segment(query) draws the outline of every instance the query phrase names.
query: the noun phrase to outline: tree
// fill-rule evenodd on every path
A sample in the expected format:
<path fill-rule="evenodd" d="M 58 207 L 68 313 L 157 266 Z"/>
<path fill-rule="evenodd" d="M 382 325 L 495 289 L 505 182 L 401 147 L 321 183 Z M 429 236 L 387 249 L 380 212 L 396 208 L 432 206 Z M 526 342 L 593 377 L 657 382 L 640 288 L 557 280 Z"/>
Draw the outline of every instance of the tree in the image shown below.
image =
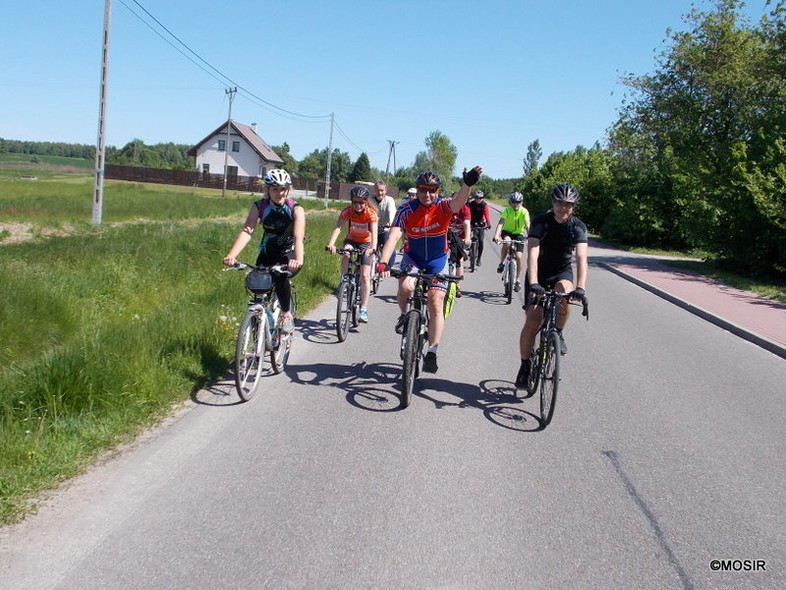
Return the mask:
<path fill-rule="evenodd" d="M 526 157 L 523 161 L 524 176 L 525 177 L 534 172 L 537 171 L 539 161 L 542 155 L 542 151 L 538 139 L 536 139 L 528 145 Z"/>
<path fill-rule="evenodd" d="M 288 172 L 293 175 L 298 175 L 298 164 L 296 159 L 290 154 L 290 147 L 286 141 L 280 146 L 271 146 L 271 148 L 283 161 L 282 167 Z"/>
<path fill-rule="evenodd" d="M 452 143 L 449 138 L 440 131 L 435 130 L 425 139 L 426 151 L 418 153 L 415 159 L 414 167 L 417 173 L 427 170 L 435 171 L 446 184 L 452 182 L 453 174 L 458 153 L 457 149 Z"/>
<path fill-rule="evenodd" d="M 305 177 L 324 179 L 326 175 L 327 165 L 327 157 L 328 151 L 326 147 L 321 150 L 314 150 L 303 159 L 298 165 L 298 169 L 300 174 Z M 349 175 L 352 165 L 350 157 L 348 153 L 337 150 L 333 150 L 333 154 L 331 160 L 331 181 L 345 182 Z"/>
<path fill-rule="evenodd" d="M 349 182 L 368 181 L 372 181 L 373 179 L 369 158 L 365 152 L 360 154 L 351 171 L 348 177 Z"/>

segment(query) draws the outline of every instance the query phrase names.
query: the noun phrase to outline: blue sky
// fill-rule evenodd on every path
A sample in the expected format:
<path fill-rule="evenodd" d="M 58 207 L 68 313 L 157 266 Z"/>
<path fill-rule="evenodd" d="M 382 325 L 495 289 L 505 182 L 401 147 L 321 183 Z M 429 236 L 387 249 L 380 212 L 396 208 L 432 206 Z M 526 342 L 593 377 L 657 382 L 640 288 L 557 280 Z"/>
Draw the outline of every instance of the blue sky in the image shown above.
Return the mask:
<path fill-rule="evenodd" d="M 136 137 L 148 144 L 167 142 L 194 144 L 226 120 L 229 103 L 226 89 L 237 84 L 278 109 L 238 92 L 232 104 L 232 119 L 245 124 L 257 123 L 258 132 L 270 145 L 288 143 L 296 159 L 329 143 L 329 113 L 336 114 L 333 147 L 349 153 L 353 161 L 365 150 L 374 166 L 384 170 L 389 158 L 389 140 L 394 140 L 397 166 L 411 165 L 431 131 L 441 130 L 459 150 L 457 168 L 481 164 L 493 178 L 519 177 L 528 144 L 538 138 L 545 155 L 604 140 L 606 130 L 614 121 L 626 89 L 618 82 L 625 73 L 640 75 L 654 71 L 668 28 L 679 30 L 692 6 L 707 10 L 712 5 L 700 0 L 568 0 L 548 2 L 527 0 L 351 2 L 343 0 L 291 0 L 275 3 L 258 0 L 157 0 L 112 0 L 111 39 L 106 144 L 120 147 Z M 0 138 L 96 144 L 104 0 L 71 2 L 7 2 L 0 20 Z M 750 0 L 745 10 L 755 21 L 765 12 L 765 0 Z M 172 39 L 145 10 L 190 48 Z"/>

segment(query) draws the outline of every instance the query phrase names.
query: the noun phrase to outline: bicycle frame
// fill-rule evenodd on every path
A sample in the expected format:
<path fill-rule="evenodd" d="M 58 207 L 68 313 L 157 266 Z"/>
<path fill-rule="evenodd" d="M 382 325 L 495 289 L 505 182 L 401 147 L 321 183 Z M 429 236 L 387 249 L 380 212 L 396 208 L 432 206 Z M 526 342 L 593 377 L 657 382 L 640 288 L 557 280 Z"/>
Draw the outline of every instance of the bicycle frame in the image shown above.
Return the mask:
<path fill-rule="evenodd" d="M 336 254 L 349 255 L 349 261 L 346 272 L 342 274 L 337 293 L 336 327 L 338 339 L 341 343 L 346 339 L 351 321 L 353 327 L 357 327 L 359 321 L 358 316 L 360 304 L 360 279 L 363 251 L 358 249 L 336 249 Z"/>

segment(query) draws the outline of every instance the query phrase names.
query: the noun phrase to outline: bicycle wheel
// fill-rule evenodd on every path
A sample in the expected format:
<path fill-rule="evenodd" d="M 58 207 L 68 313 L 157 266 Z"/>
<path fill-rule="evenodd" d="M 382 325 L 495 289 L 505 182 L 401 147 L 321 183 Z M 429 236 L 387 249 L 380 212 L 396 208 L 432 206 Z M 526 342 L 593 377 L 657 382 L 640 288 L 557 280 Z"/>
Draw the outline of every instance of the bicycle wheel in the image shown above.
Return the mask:
<path fill-rule="evenodd" d="M 352 307 L 352 298 L 351 285 L 346 281 L 342 281 L 339 286 L 338 291 L 337 307 L 336 312 L 336 329 L 339 342 L 345 341 L 348 333 L 351 319 Z"/>
<path fill-rule="evenodd" d="M 357 283 L 353 283 L 351 287 L 351 294 L 350 299 L 352 303 L 351 311 L 351 315 L 352 327 L 357 328 L 359 324 L 359 309 L 360 305 L 359 292 L 359 287 Z"/>
<path fill-rule="evenodd" d="M 513 265 L 509 259 L 505 263 L 504 275 L 504 293 L 506 300 L 506 304 L 511 304 L 513 295 L 513 287 L 515 272 Z"/>
<path fill-rule="evenodd" d="M 235 363 L 235 381 L 238 394 L 243 401 L 249 401 L 255 394 L 263 371 L 264 359 L 264 340 L 267 327 L 267 321 L 265 313 L 248 312 L 243 319 L 239 329 L 236 346 Z"/>
<path fill-rule="evenodd" d="M 551 421 L 553 416 L 558 390 L 560 375 L 560 343 L 558 334 L 553 331 L 548 334 L 547 347 L 545 353 L 540 385 L 541 401 L 541 418 L 543 427 L 547 426 Z"/>
<path fill-rule="evenodd" d="M 418 371 L 420 347 L 419 345 L 420 333 L 420 313 L 415 310 L 408 312 L 406 327 L 403 337 L 403 354 L 402 389 L 402 407 L 408 407 L 414 387 L 414 381 Z"/>
<path fill-rule="evenodd" d="M 280 321 L 276 328 L 276 333 L 270 355 L 271 368 L 275 374 L 280 374 L 284 369 L 288 360 L 289 355 L 293 338 L 293 332 L 285 333 L 280 331 Z M 281 312 L 278 300 L 274 297 L 271 305 L 274 313 L 274 317 L 280 317 Z M 290 310 L 294 317 L 295 309 L 294 297 L 293 295 L 290 306 Z"/>
<path fill-rule="evenodd" d="M 527 397 L 531 397 L 538 389 L 540 382 L 540 348 L 538 347 L 537 351 L 533 350 L 530 356 L 531 361 L 530 370 L 526 387 Z"/>
<path fill-rule="evenodd" d="M 377 294 L 379 289 L 380 279 L 381 281 L 380 275 L 377 271 L 376 267 L 376 263 L 375 261 L 379 258 L 375 258 L 371 266 L 371 294 Z"/>
<path fill-rule="evenodd" d="M 470 246 L 469 259 L 469 268 L 470 272 L 474 272 L 476 266 L 477 254 L 478 246 L 477 241 L 473 241 Z"/>

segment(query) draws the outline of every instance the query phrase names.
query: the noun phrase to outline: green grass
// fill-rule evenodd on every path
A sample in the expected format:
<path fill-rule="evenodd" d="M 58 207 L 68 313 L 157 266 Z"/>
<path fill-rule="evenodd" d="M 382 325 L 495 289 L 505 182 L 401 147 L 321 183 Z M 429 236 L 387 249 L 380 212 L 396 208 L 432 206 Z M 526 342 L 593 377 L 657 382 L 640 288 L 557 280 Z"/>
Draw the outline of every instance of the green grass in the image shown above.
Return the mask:
<path fill-rule="evenodd" d="M 103 453 L 165 417 L 176 403 L 226 374 L 233 357 L 236 326 L 222 318 L 243 312 L 246 300 L 242 273 L 222 272 L 221 259 L 234 241 L 253 197 L 234 195 L 225 199 L 161 187 L 124 184 L 107 191 L 106 215 L 116 223 L 94 227 L 79 219 L 90 211 L 79 182 L 61 182 L 53 178 L 39 183 L 0 180 L 1 221 L 33 223 L 36 227 L 70 227 L 63 235 L 0 245 L 0 392 L 0 523 L 15 522 L 35 506 L 30 500 L 82 470 Z M 315 211 L 307 217 L 306 266 L 295 279 L 301 314 L 313 309 L 335 285 L 340 261 L 322 249 L 335 223 L 335 213 L 321 214 Z M 250 244 L 241 258 L 253 262 L 256 248 Z M 15 214 L 7 214 L 7 203 L 15 203 Z"/>

